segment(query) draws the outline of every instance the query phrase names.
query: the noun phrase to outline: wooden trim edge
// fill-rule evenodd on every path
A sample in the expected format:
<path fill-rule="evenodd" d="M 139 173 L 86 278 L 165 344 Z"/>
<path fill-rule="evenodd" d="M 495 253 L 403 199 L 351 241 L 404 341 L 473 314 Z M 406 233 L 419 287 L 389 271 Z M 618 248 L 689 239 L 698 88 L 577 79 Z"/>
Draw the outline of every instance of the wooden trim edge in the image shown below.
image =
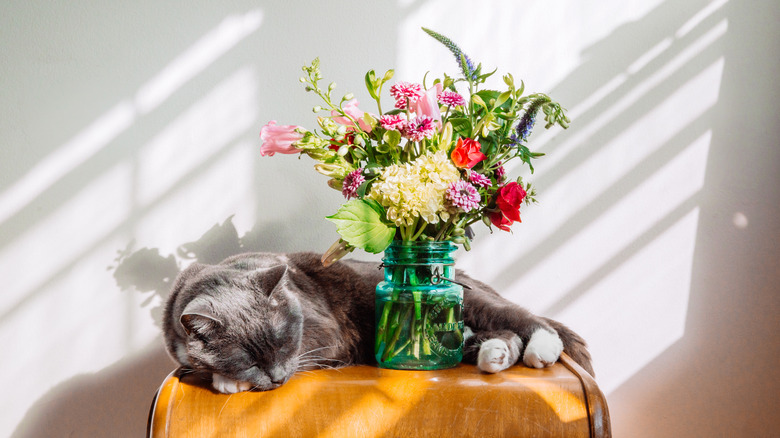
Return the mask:
<path fill-rule="evenodd" d="M 606 399 L 600 389 L 591 375 L 565 353 L 561 353 L 560 362 L 575 375 L 577 376 L 581 383 L 584 392 L 589 420 L 591 437 L 596 438 L 611 438 L 611 423 Z"/>
<path fill-rule="evenodd" d="M 174 394 L 174 389 L 179 384 L 178 369 L 171 372 L 165 379 L 157 391 L 151 404 L 150 409 L 147 426 L 147 438 L 162 438 L 167 437 L 167 422 L 170 417 L 171 401 L 172 394 Z"/>

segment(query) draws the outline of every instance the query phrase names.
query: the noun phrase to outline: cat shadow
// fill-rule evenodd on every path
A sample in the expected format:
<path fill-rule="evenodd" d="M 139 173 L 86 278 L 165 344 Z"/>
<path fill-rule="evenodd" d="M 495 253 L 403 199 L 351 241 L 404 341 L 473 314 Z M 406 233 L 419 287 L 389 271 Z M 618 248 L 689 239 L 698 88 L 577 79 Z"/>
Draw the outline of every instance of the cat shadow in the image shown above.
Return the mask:
<path fill-rule="evenodd" d="M 141 307 L 148 307 L 155 324 L 161 328 L 163 307 L 167 299 L 174 281 L 178 274 L 190 263 L 216 264 L 228 257 L 245 252 L 257 252 L 269 247 L 268 236 L 276 235 L 275 228 L 283 228 L 282 224 L 258 224 L 244 235 L 240 237 L 231 216 L 220 223 L 215 224 L 197 240 L 180 245 L 173 254 L 162 255 L 159 248 L 150 248 L 146 247 L 135 249 L 135 242 L 130 242 L 126 248 L 119 251 L 114 264 L 109 267 L 120 290 L 129 293 L 135 292 L 146 296 Z"/>
<path fill-rule="evenodd" d="M 136 353 L 122 358 L 114 364 L 93 374 L 78 375 L 57 385 L 35 403 L 27 412 L 12 436 L 16 438 L 59 436 L 80 436 L 89 437 L 112 436 L 144 436 L 149 411 L 154 395 L 166 376 L 176 369 L 177 364 L 167 355 L 161 336 Z M 133 241 L 124 249 L 119 251 L 113 264 L 109 268 L 120 290 L 125 293 L 141 293 L 145 298 L 140 305 L 148 309 L 155 324 L 161 329 L 164 305 L 176 276 L 191 262 L 216 263 L 229 256 L 244 252 L 258 251 L 270 245 L 269 236 L 275 236 L 274 230 L 284 228 L 283 224 L 259 224 L 240 237 L 230 217 L 208 230 L 197 240 L 180 245 L 174 254 L 164 254 L 157 248 L 136 248 Z"/>

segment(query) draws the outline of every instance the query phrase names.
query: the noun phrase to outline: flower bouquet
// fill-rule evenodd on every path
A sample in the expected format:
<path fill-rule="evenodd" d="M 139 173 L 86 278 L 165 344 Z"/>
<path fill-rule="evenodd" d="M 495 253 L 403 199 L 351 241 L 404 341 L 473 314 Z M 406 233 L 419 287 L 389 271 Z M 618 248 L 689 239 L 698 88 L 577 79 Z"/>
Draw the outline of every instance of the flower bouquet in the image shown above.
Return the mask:
<path fill-rule="evenodd" d="M 450 328 L 449 339 L 462 339 L 462 321 L 458 322 L 459 302 L 442 311 L 442 295 L 425 300 L 419 290 L 445 283 L 452 285 L 454 270 L 447 269 L 441 258 L 428 251 L 423 258 L 437 261 L 421 270 L 404 253 L 419 245 L 461 245 L 469 251 L 473 236 L 471 225 L 481 222 L 491 229 L 509 231 L 512 224 L 520 221 L 520 205 L 535 202 L 535 190 L 520 178 L 510 180 L 504 167 L 513 160 L 519 160 L 533 170 L 532 160 L 544 154 L 532 152 L 525 144 L 540 112 L 544 115 L 546 129 L 556 124 L 567 129 L 569 121 L 560 105 L 541 93 L 525 95 L 522 80 L 518 86 L 510 73 L 503 76 L 504 90 L 479 89 L 497 70 L 485 73 L 449 39 L 439 33 L 422 28 L 452 52 L 460 70 L 456 78 L 446 74 L 428 84 L 400 81 L 388 86 L 393 108 L 383 111 L 382 93 L 395 74 L 392 69 L 379 77 L 373 69 L 365 74 L 365 86 L 376 104 L 377 114 L 362 110 L 351 92 L 338 99 L 333 97 L 335 83 L 323 88 L 319 58 L 303 68 L 305 75 L 299 80 L 325 103 L 312 108 L 317 114 L 318 130 L 270 122 L 261 129 L 261 155 L 286 154 L 305 154 L 316 161 L 315 170 L 329 178 L 328 185 L 342 192 L 347 201 L 328 220 L 336 224 L 340 238 L 322 257 L 326 266 L 357 248 L 376 254 L 390 249 L 395 263 L 385 276 L 397 286 L 386 288 L 389 298 L 377 306 L 377 357 L 381 365 L 400 355 L 415 358 L 435 350 L 441 338 L 433 328 L 437 325 Z M 409 335 L 399 345 L 400 331 L 408 331 Z M 433 323 L 431 316 L 445 318 Z"/>

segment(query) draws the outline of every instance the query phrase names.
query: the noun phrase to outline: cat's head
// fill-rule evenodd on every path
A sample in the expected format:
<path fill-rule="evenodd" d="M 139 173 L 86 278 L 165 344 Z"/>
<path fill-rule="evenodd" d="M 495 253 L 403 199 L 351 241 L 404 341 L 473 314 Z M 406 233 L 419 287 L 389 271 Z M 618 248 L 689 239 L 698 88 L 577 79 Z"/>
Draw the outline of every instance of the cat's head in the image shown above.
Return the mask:
<path fill-rule="evenodd" d="M 197 294 L 185 307 L 179 320 L 186 334 L 185 353 L 189 364 L 197 369 L 212 372 L 237 381 L 248 382 L 257 389 L 264 390 L 276 388 L 287 380 L 297 369 L 303 326 L 303 316 L 300 302 L 293 292 L 295 285 L 290 281 L 287 266 L 266 267 L 249 272 L 244 271 L 212 269 L 201 273 L 193 286 L 197 290 L 209 292 Z"/>

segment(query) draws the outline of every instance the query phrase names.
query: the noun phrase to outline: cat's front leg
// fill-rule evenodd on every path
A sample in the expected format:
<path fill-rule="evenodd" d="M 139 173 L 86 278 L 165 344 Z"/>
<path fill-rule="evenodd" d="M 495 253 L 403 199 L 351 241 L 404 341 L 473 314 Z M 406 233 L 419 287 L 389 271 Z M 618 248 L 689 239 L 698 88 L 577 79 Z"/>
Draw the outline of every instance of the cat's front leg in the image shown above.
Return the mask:
<path fill-rule="evenodd" d="M 504 370 L 515 364 L 518 360 L 523 346 L 522 340 L 513 332 L 506 330 L 473 333 L 469 327 L 466 327 L 465 333 L 464 352 L 464 361 L 476 364 L 479 369 L 488 373 L 496 373 Z"/>
<path fill-rule="evenodd" d="M 542 368 L 554 364 L 559 358 L 563 351 L 563 343 L 558 334 L 553 330 L 540 327 L 535 330 L 531 336 L 523 355 L 523 362 L 526 366 L 536 368 Z"/>
<path fill-rule="evenodd" d="M 533 368 L 542 368 L 554 364 L 559 358 L 563 350 L 563 344 L 557 333 L 544 328 L 539 328 L 532 334 L 524 352 L 522 339 L 512 331 L 506 330 L 483 332 L 475 334 L 467 326 L 467 333 L 464 348 L 464 359 L 469 362 L 474 363 L 483 371 L 490 373 L 497 373 L 515 364 L 523 351 L 523 363 L 527 366 Z"/>
<path fill-rule="evenodd" d="M 218 392 L 225 394 L 232 394 L 250 390 L 253 386 L 247 382 L 236 381 L 228 378 L 216 373 L 212 373 L 212 387 Z"/>
<path fill-rule="evenodd" d="M 517 344 L 522 355 L 522 361 L 526 366 L 534 368 L 541 368 L 552 365 L 558 360 L 564 349 L 564 344 L 556 329 L 545 319 L 535 315 L 500 296 L 487 286 L 474 280 L 468 279 L 471 284 L 471 289 L 464 291 L 464 321 L 477 333 L 501 332 L 505 331 L 513 335 L 518 339 Z M 507 345 L 508 349 L 512 344 L 507 336 L 499 336 Z M 503 349 L 500 342 L 493 342 L 496 348 Z M 486 369 L 479 367 L 485 371 L 494 372 Z M 496 353 L 500 358 L 500 353 Z"/>

